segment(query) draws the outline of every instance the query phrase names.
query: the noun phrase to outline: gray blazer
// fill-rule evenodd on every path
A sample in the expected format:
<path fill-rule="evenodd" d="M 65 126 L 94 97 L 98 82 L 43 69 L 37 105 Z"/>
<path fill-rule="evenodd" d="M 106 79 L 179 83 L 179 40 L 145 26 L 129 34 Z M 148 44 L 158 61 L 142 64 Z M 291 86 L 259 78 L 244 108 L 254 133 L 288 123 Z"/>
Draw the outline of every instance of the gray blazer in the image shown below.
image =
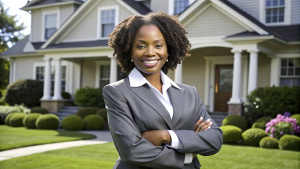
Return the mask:
<path fill-rule="evenodd" d="M 147 84 L 140 87 L 130 87 L 129 80 L 130 79 L 126 78 L 122 80 L 108 85 L 103 88 L 103 95 L 108 113 L 109 128 L 115 145 L 120 157 L 113 168 L 120 169 L 144 169 L 148 168 L 157 169 L 191 169 L 200 168 L 200 164 L 198 158 L 194 158 L 191 164 L 184 165 L 185 153 L 196 153 L 202 155 L 212 155 L 218 152 L 222 145 L 222 132 L 206 111 L 195 87 L 179 84 L 178 85 L 182 90 L 172 86 L 167 90 L 174 110 L 173 118 L 171 120 L 169 113 Z M 140 136 L 142 132 L 161 129 L 173 130 L 177 135 L 183 145 L 183 150 L 175 150 L 166 146 L 155 146 L 145 139 Z M 201 117 L 205 119 L 211 119 L 213 123 L 210 129 L 202 132 L 194 132 L 193 129 L 196 122 Z"/>

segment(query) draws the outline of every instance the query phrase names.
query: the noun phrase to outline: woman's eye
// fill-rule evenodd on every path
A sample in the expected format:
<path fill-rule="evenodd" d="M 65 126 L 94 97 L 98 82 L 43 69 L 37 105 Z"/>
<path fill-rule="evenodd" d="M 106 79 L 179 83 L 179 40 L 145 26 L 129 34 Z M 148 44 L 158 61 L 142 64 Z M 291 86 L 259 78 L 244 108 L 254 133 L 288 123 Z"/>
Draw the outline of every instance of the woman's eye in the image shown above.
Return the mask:
<path fill-rule="evenodd" d="M 156 48 L 160 48 L 164 45 L 159 44 L 158 45 L 157 43 Z"/>
<path fill-rule="evenodd" d="M 137 45 L 137 48 L 140 49 L 144 49 L 145 47 L 145 45 Z"/>

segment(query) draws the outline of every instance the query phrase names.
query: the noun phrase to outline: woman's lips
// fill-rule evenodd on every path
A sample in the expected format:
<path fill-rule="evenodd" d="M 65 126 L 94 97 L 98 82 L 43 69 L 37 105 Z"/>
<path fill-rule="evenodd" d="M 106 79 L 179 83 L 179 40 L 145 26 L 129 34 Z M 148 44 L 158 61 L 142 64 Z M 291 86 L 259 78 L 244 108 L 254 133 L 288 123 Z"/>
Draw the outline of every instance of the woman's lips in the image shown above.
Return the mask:
<path fill-rule="evenodd" d="M 159 60 L 142 60 L 142 63 L 147 67 L 152 67 L 156 65 L 157 65 L 157 64 Z"/>

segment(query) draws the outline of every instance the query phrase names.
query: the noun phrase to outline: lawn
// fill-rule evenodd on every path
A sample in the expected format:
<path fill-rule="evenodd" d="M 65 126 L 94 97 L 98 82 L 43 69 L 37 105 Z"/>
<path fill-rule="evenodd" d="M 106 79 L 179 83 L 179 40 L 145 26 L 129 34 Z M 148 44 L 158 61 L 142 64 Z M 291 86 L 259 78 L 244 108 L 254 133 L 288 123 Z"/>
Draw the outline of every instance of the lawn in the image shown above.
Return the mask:
<path fill-rule="evenodd" d="M 26 156 L 3 161 L 0 161 L 0 169 L 10 169 L 12 168 L 17 169 L 59 169 L 64 168 L 81 169 L 85 168 L 92 169 L 108 169 L 112 168 L 118 156 L 113 143 L 106 143 L 108 144 L 93 145 L 69 148 L 60 150 L 51 151 L 43 153 Z M 300 152 L 277 150 L 263 149 L 256 147 L 237 146 L 227 145 L 223 145 L 221 150 L 217 155 L 202 157 L 204 156 L 199 156 L 202 165 L 201 169 L 298 169 L 300 165 Z"/>
<path fill-rule="evenodd" d="M 34 145 L 38 145 L 50 143 L 61 142 L 78 140 L 91 139 L 96 138 L 96 136 L 88 134 L 81 133 L 68 131 L 45 130 L 30 129 L 26 129 L 25 127 L 11 127 L 4 125 L 0 125 L 0 151 L 16 148 L 24 147 Z"/>

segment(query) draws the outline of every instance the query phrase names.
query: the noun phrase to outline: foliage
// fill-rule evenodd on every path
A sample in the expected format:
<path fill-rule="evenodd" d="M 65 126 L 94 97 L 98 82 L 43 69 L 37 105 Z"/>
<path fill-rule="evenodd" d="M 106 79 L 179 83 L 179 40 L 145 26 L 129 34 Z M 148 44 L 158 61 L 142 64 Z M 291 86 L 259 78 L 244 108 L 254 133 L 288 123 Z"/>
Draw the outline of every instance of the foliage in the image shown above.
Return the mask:
<path fill-rule="evenodd" d="M 39 106 L 40 104 L 40 99 L 43 95 L 43 81 L 33 80 L 26 79 L 28 80 L 20 80 L 16 81 L 8 86 L 7 91 L 5 96 L 5 100 L 9 105 L 13 105 L 18 104 L 18 105 L 23 104 L 28 107 Z"/>
<path fill-rule="evenodd" d="M 31 110 L 32 113 L 37 113 L 44 114 L 48 114 L 49 113 L 47 109 L 40 107 L 33 107 Z"/>
<path fill-rule="evenodd" d="M 274 87 L 261 87 L 256 89 L 250 93 L 247 97 L 248 101 L 244 103 L 244 111 L 246 119 L 248 120 L 251 125 L 258 119 L 261 117 L 268 116 L 274 118 L 275 118 L 278 113 L 285 112 L 289 112 L 292 114 L 299 114 L 300 112 L 300 94 L 299 96 L 300 90 L 300 86 L 286 87 L 288 86 L 282 87 L 278 87 L 272 86 Z"/>
<path fill-rule="evenodd" d="M 104 118 L 105 121 L 107 121 L 107 111 L 104 107 L 104 109 L 101 109 L 96 112 L 96 114 Z"/>
<path fill-rule="evenodd" d="M 62 128 L 66 130 L 76 131 L 77 130 L 82 130 L 84 126 L 83 119 L 80 117 L 76 115 L 70 115 L 66 117 L 62 120 Z"/>
<path fill-rule="evenodd" d="M 89 115 L 96 114 L 96 113 L 99 109 L 95 107 L 85 107 L 87 108 L 83 108 L 79 110 L 77 110 L 79 111 L 75 114 L 81 117 L 83 119 L 87 116 Z"/>
<path fill-rule="evenodd" d="M 99 89 L 88 87 L 83 87 L 85 88 L 78 89 L 75 94 L 74 97 L 75 104 L 78 106 L 85 107 L 95 107 L 104 108 L 104 102 L 102 94 L 102 91 Z"/>
<path fill-rule="evenodd" d="M 12 117 L 14 113 L 9 113 L 11 114 L 7 114 L 5 118 L 5 124 L 9 126 L 10 125 L 9 121 L 10 123 L 10 118 Z"/>
<path fill-rule="evenodd" d="M 297 126 L 300 126 L 300 114 L 295 114 L 290 117 L 291 118 L 296 119 L 297 123 Z"/>
<path fill-rule="evenodd" d="M 34 129 L 36 128 L 36 124 L 35 126 L 37 119 L 42 115 L 39 113 L 32 113 L 26 116 L 25 117 L 23 120 L 23 124 L 26 128 L 30 129 Z"/>
<path fill-rule="evenodd" d="M 278 140 L 274 138 L 270 137 L 264 137 L 259 143 L 260 147 L 263 148 L 267 148 L 276 149 L 280 148 L 278 146 Z"/>
<path fill-rule="evenodd" d="M 59 126 L 59 119 L 56 115 L 52 114 L 45 114 L 43 115 L 42 115 L 37 119 L 36 124 L 36 128 L 39 129 L 56 130 Z"/>
<path fill-rule="evenodd" d="M 297 126 L 297 124 L 296 120 L 289 117 L 288 116 L 286 111 L 286 116 L 279 114 L 278 114 L 276 118 L 271 120 L 271 121 L 266 124 L 267 127 L 265 131 L 266 131 L 266 133 L 270 134 L 270 136 L 275 138 L 278 139 L 284 135 L 286 134 L 290 134 L 292 135 L 295 133 L 299 133 L 300 131 L 300 126 Z"/>
<path fill-rule="evenodd" d="M 0 106 L 0 124 L 7 124 L 6 120 L 6 116 L 9 114 L 18 112 L 22 112 L 26 114 L 29 114 L 30 113 L 30 109 L 28 109 L 25 107 L 21 105 L 18 106 L 18 105 L 14 106 Z"/>
<path fill-rule="evenodd" d="M 264 130 L 266 129 L 266 123 L 267 123 L 273 118 L 269 117 L 262 117 L 260 118 L 253 123 L 252 128 L 260 128 Z"/>
<path fill-rule="evenodd" d="M 13 127 L 22 127 L 23 125 L 23 119 L 25 118 L 26 114 L 22 113 L 14 113 L 10 116 L 9 121 L 9 125 Z"/>
<path fill-rule="evenodd" d="M 6 105 L 4 97 L 6 92 L 6 89 L 0 89 L 0 106 L 5 106 Z"/>
<path fill-rule="evenodd" d="M 84 128 L 87 130 L 99 130 L 103 129 L 104 125 L 105 125 L 105 121 L 101 116 L 97 115 L 89 115 L 87 116 L 83 119 L 84 123 Z"/>
<path fill-rule="evenodd" d="M 268 136 L 265 132 L 264 130 L 257 128 L 251 128 L 242 133 L 242 138 L 243 142 L 245 145 L 254 146 L 259 146 L 259 143 L 261 139 L 267 136 Z"/>
<path fill-rule="evenodd" d="M 284 135 L 284 136 L 280 138 L 279 143 L 279 148 L 282 150 L 291 150 L 300 151 L 300 137 L 292 135 Z"/>
<path fill-rule="evenodd" d="M 236 126 L 242 129 L 242 131 L 246 131 L 244 130 L 248 129 L 248 124 L 245 118 L 241 116 L 237 115 L 231 115 L 227 116 L 227 117 L 223 119 L 222 124 L 223 126 L 227 125 L 231 125 Z"/>
<path fill-rule="evenodd" d="M 238 143 L 242 138 L 242 130 L 238 127 L 230 125 L 225 125 L 227 126 L 221 126 L 220 128 L 223 132 L 223 142 L 226 143 Z"/>
<path fill-rule="evenodd" d="M 62 91 L 61 96 L 62 94 L 63 99 L 71 99 L 71 94 L 65 91 Z"/>
<path fill-rule="evenodd" d="M 0 90 L 2 89 L 6 89 L 6 88 L 9 83 L 9 75 L 10 65 L 9 61 L 5 60 L 7 59 L 0 58 Z M 2 97 L 1 95 L 0 98 Z M 0 17 L 1 19 L 1 15 Z M 1 50 L 0 52 L 1 54 Z"/>

